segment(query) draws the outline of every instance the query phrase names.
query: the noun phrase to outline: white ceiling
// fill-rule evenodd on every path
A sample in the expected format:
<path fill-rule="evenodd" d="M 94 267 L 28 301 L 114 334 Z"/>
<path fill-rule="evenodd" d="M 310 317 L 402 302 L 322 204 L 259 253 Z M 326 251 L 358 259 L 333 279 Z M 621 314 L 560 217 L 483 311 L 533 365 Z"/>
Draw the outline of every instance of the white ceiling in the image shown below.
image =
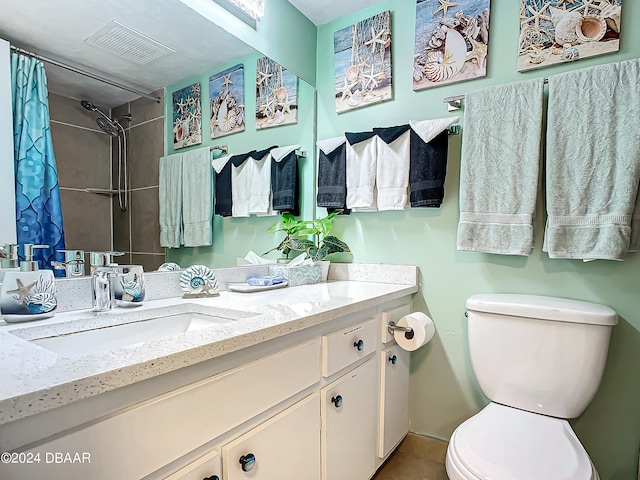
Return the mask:
<path fill-rule="evenodd" d="M 0 36 L 13 45 L 149 93 L 201 72 L 209 66 L 225 63 L 255 50 L 201 16 L 178 0 L 0 0 Z M 169 47 L 176 51 L 143 66 L 83 42 L 113 20 Z M 139 97 L 128 92 L 45 63 L 50 91 L 77 99 L 86 99 L 98 105 L 111 108 Z M 318 26 L 378 2 L 378 0 L 288 0 Z"/>

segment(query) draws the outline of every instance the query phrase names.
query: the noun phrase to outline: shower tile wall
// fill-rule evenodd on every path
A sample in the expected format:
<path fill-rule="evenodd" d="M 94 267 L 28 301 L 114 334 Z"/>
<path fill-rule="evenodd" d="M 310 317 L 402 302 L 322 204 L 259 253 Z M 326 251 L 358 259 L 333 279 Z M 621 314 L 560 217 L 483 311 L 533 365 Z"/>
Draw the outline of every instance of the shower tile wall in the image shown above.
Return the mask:
<path fill-rule="evenodd" d="M 111 186 L 111 139 L 99 129 L 95 122 L 98 114 L 83 109 L 78 100 L 66 97 L 53 93 L 49 93 L 51 130 L 58 171 L 67 248 L 89 251 L 111 250 L 112 246 L 111 197 L 104 194 L 88 193 L 85 189 L 92 188 L 109 190 Z M 100 109 L 109 114 L 108 109 Z"/>
<path fill-rule="evenodd" d="M 112 116 L 117 119 L 129 112 L 132 116 L 131 122 L 121 121 L 127 133 L 128 146 L 127 150 L 128 162 L 128 173 L 130 190 L 128 211 L 124 213 L 120 210 L 117 195 L 113 198 L 114 226 L 114 250 L 126 252 L 126 257 L 118 263 L 128 262 L 142 265 L 146 271 L 154 270 L 165 261 L 165 252 L 159 241 L 159 205 L 158 200 L 159 158 L 164 155 L 164 102 L 158 103 L 141 98 L 112 109 Z M 114 137 L 112 148 L 113 185 L 117 188 L 118 176 L 118 140 Z M 163 90 L 159 90 L 151 94 L 164 98 Z"/>

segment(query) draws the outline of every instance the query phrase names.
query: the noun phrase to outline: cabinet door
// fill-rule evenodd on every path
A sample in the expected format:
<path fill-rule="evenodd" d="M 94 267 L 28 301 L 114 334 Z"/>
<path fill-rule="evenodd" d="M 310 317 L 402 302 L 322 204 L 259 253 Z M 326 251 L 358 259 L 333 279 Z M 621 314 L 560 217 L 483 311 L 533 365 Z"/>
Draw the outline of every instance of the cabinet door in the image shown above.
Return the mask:
<path fill-rule="evenodd" d="M 164 480 L 222 480 L 222 477 L 220 463 L 220 455 L 217 451 L 213 451 L 199 458 L 185 467 L 174 473 Z"/>
<path fill-rule="evenodd" d="M 225 474 L 225 480 L 243 480 L 247 479 L 258 480 L 320 480 L 320 434 L 319 395 L 314 393 L 269 420 L 246 433 L 222 448 L 223 470 Z"/>
<path fill-rule="evenodd" d="M 409 430 L 409 414 L 408 401 L 409 393 L 410 353 L 400 348 L 396 344 L 381 353 L 381 376 L 378 457 L 383 458 L 402 440 Z"/>
<path fill-rule="evenodd" d="M 340 378 L 321 390 L 322 404 L 322 422 L 323 480 L 368 480 L 375 470 L 377 410 L 376 371 L 374 358 L 370 360 Z"/>

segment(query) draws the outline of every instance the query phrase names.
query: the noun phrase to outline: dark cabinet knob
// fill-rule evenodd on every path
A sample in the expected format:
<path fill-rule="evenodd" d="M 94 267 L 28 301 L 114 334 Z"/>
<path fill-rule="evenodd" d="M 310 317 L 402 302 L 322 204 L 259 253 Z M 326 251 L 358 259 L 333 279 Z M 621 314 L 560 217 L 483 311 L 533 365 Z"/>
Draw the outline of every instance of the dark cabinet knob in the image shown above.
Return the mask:
<path fill-rule="evenodd" d="M 212 476 L 204 478 L 203 480 L 220 480 L 218 476 L 216 475 L 212 475 Z"/>
<path fill-rule="evenodd" d="M 394 366 L 397 362 L 397 356 L 394 354 L 388 358 L 389 362 L 391 362 Z"/>
<path fill-rule="evenodd" d="M 362 351 L 364 348 L 364 341 L 361 339 L 356 342 L 354 342 L 354 346 L 358 351 Z"/>
<path fill-rule="evenodd" d="M 334 405 L 337 408 L 341 407 L 342 403 L 343 403 L 343 399 L 341 395 L 337 395 L 337 396 L 331 398 L 331 401 Z"/>
<path fill-rule="evenodd" d="M 247 454 L 240 457 L 239 462 L 241 464 L 242 470 L 246 472 L 250 471 L 254 468 L 256 459 L 254 454 L 250 453 Z"/>

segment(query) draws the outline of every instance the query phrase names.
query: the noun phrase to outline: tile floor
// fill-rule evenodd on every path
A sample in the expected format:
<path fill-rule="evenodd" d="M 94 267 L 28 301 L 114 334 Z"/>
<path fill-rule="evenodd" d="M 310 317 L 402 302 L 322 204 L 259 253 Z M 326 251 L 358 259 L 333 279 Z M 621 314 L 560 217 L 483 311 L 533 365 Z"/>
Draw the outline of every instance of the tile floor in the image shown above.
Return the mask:
<path fill-rule="evenodd" d="M 380 468 L 372 480 L 449 480 L 444 467 L 447 443 L 442 441 L 409 433 L 395 451 Z"/>

